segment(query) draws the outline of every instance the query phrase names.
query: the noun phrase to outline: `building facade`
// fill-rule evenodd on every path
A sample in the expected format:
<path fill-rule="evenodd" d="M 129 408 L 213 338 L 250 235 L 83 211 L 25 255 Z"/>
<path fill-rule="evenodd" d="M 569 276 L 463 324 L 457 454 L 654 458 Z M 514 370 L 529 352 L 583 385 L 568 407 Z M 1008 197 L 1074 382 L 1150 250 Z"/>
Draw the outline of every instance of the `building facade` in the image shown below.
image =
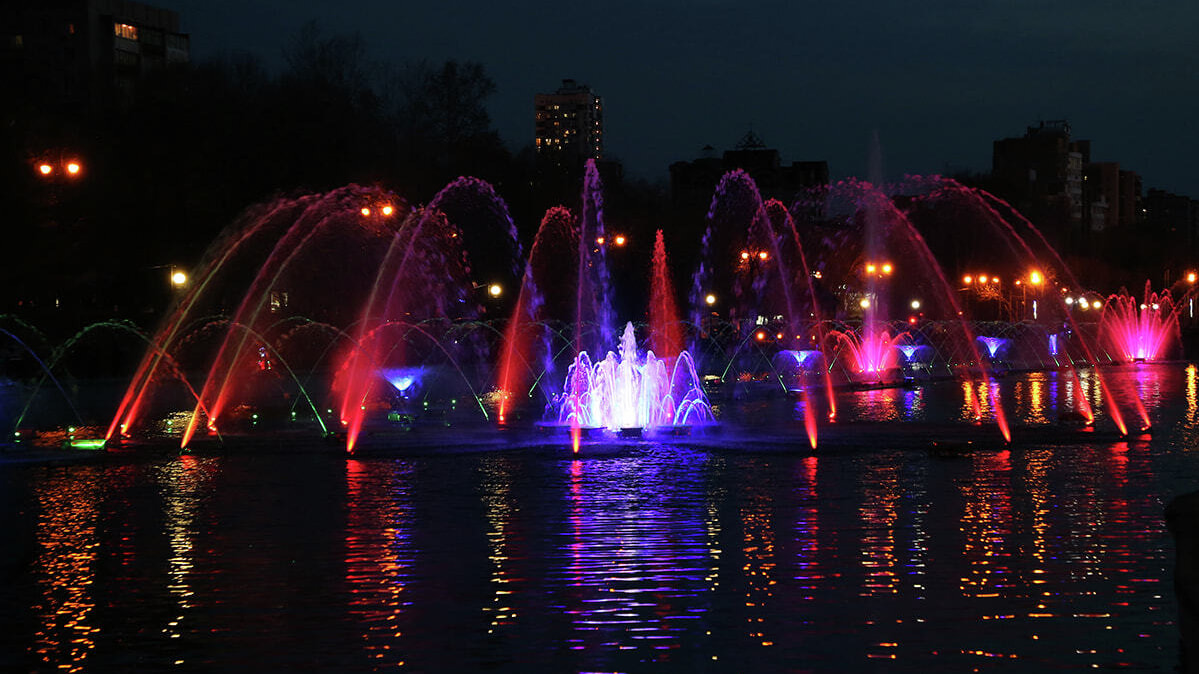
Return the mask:
<path fill-rule="evenodd" d="M 1083 246 L 1084 198 L 1083 194 L 1084 168 L 1090 161 L 1090 141 L 1072 139 L 1069 123 L 1065 120 L 1051 120 L 1027 127 L 1024 137 L 994 140 L 992 176 L 997 192 L 1040 227 L 1059 250 L 1078 252 Z"/>
<path fill-rule="evenodd" d="M 539 93 L 534 96 L 535 118 L 535 148 L 539 161 L 573 169 L 582 166 L 586 159 L 603 159 L 604 136 L 603 123 L 603 100 L 585 84 L 580 84 L 572 79 L 564 79 L 561 86 L 553 93 Z"/>
<path fill-rule="evenodd" d="M 123 104 L 130 99 L 138 80 L 150 72 L 190 61 L 190 36 L 181 32 L 178 13 L 129 0 L 20 0 L 0 7 L 0 73 L 7 91 L 11 92 L 9 116 L 22 115 L 66 119 L 88 115 L 109 106 Z"/>

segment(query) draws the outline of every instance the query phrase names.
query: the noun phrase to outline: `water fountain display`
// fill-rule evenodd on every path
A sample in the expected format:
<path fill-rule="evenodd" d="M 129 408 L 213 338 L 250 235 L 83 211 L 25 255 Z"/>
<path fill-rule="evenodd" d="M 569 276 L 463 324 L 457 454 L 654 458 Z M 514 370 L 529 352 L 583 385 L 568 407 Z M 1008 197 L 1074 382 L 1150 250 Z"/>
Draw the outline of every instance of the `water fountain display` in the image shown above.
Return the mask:
<path fill-rule="evenodd" d="M 726 401 L 777 396 L 799 399 L 800 442 L 818 448 L 822 428 L 847 422 L 837 414 L 845 390 L 967 382 L 968 421 L 991 427 L 1001 442 L 1011 442 L 1010 403 L 995 379 L 1014 371 L 1059 371 L 1073 391 L 1083 391 L 1079 370 L 1113 363 L 1167 359 L 1180 345 L 1179 321 L 1169 294 L 1115 295 L 1090 315 L 1067 302 L 1077 281 L 1040 233 L 1011 207 L 992 196 L 939 177 L 912 177 L 884 188 L 853 179 L 812 191 L 790 204 L 762 197 L 749 174 L 736 170 L 724 175 L 713 194 L 686 301 L 677 294 L 664 232 L 656 232 L 651 258 L 640 268 L 649 288 L 631 316 L 617 316 L 609 258 L 616 244 L 606 232 L 602 183 L 594 163 L 588 165 L 578 203 L 547 210 L 526 250 L 502 197 L 485 181 L 460 177 L 420 207 L 383 189 L 351 186 L 325 193 L 285 197 L 251 208 L 216 241 L 169 315 L 152 335 L 126 329 L 141 356 L 96 443 L 174 442 L 183 447 L 263 434 L 327 438 L 346 450 L 394 445 L 415 425 L 560 430 L 577 440 L 583 430 L 671 432 L 732 421 Z M 1094 399 L 1122 436 L 1151 423 L 1127 377 L 1095 371 L 1096 396 L 1068 395 L 1061 416 L 1095 421 Z M 12 416 L 14 434 L 29 426 L 32 402 L 72 398 L 55 377 L 61 352 L 41 364 L 37 389 Z M 994 272 L 969 274 L 976 250 L 986 250 Z M 1 333 L 36 360 L 15 324 Z M 965 250 L 952 223 L 971 221 Z M 85 425 L 76 411 L 71 428 Z"/>
<path fill-rule="evenodd" d="M 1168 290 L 1161 293 L 1153 292 L 1151 286 L 1147 283 L 1141 300 L 1125 292 L 1110 296 L 1104 305 L 1100 326 L 1101 335 L 1110 345 L 1110 351 L 1116 359 L 1126 362 L 1150 362 L 1169 358 L 1180 342 L 1179 318 L 1175 310 L 1174 303 Z"/>

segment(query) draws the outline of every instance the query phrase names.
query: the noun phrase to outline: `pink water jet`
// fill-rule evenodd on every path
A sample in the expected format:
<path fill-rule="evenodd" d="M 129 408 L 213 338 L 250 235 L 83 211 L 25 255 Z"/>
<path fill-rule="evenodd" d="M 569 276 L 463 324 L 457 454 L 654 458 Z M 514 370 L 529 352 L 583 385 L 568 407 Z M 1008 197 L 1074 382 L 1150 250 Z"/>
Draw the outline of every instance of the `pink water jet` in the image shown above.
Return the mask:
<path fill-rule="evenodd" d="M 1125 292 L 1110 296 L 1104 307 L 1100 323 L 1100 336 L 1116 355 L 1125 362 L 1152 362 L 1167 358 L 1180 343 L 1181 337 L 1179 321 L 1169 290 L 1164 290 L 1160 294 L 1152 291 L 1151 286 L 1147 281 L 1141 300 Z"/>

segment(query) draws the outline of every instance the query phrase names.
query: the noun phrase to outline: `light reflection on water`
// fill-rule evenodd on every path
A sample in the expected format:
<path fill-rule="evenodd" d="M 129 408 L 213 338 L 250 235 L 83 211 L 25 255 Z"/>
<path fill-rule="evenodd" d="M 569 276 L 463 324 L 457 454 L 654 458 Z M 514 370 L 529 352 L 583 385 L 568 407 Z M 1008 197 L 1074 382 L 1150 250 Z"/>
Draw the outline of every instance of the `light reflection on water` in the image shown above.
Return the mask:
<path fill-rule="evenodd" d="M 32 648 L 41 663 L 68 672 L 83 672 L 94 649 L 101 628 L 95 624 L 95 580 L 97 555 L 100 547 L 97 525 L 101 486 L 94 471 L 87 475 L 73 476 L 63 473 L 50 477 L 38 485 L 34 492 L 39 512 L 37 527 L 37 555 L 32 564 L 34 581 L 40 590 L 40 597 L 32 607 L 39 624 L 34 633 Z"/>
<path fill-rule="evenodd" d="M 974 669 L 1017 671 L 1102 667 L 1173 668 L 1177 636 L 1170 585 L 1171 545 L 1160 515 L 1171 495 L 1195 487 L 1199 378 L 1194 367 L 1114 370 L 1110 389 L 1117 398 L 1132 385 L 1146 394 L 1157 431 L 1151 441 L 1020 446 L 947 458 L 882 445 L 816 452 L 756 452 L 648 444 L 573 459 L 563 447 L 433 456 L 349 459 L 315 454 L 149 458 L 82 466 L 0 466 L 3 511 L 14 560 L 0 620 L 0 665 L 12 669 L 278 670 L 309 666 L 327 671 L 462 670 L 530 671 L 636 671 L 651 663 L 673 671 L 768 669 L 844 672 L 878 668 L 953 672 Z M 873 421 L 957 418 L 980 392 L 955 386 L 858 392 L 842 406 Z M 1071 377 L 1037 372 L 1000 381 L 1000 398 L 1026 424 L 1052 424 L 1074 391 Z M 783 419 L 793 405 L 777 401 Z"/>

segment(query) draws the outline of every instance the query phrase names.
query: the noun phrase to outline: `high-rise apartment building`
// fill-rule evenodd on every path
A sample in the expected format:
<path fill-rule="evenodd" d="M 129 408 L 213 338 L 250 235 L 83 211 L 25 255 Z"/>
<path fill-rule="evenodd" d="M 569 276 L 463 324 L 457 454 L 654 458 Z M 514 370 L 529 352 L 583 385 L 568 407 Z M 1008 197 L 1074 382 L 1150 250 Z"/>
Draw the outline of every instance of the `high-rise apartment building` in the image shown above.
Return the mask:
<path fill-rule="evenodd" d="M 998 193 L 1009 200 L 1044 231 L 1059 250 L 1074 252 L 1082 243 L 1080 236 L 1083 220 L 1083 169 L 1090 161 L 1090 141 L 1072 140 L 1069 122 L 1062 120 L 1052 120 L 1028 127 L 1024 137 L 994 140 L 992 176 Z"/>
<path fill-rule="evenodd" d="M 603 101 L 591 88 L 572 79 L 564 79 L 561 86 L 553 93 L 539 93 L 534 96 L 535 114 L 535 147 L 539 162 L 552 164 L 571 169 L 578 169 L 586 159 L 603 159 Z"/>

